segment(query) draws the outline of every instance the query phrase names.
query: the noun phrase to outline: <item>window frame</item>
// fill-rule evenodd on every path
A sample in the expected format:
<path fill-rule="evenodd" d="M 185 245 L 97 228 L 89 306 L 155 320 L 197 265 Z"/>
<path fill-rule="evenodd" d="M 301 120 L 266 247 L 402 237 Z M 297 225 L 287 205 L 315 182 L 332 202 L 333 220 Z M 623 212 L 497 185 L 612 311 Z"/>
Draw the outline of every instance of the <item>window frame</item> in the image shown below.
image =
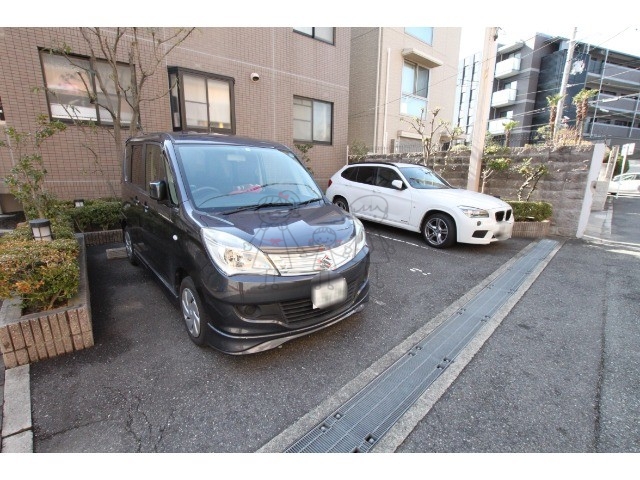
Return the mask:
<path fill-rule="evenodd" d="M 124 182 L 129 185 L 137 189 L 146 196 L 150 196 L 149 185 L 151 181 L 166 181 L 167 191 L 167 199 L 161 203 L 166 203 L 170 206 L 177 206 L 179 201 L 178 192 L 174 177 L 169 160 L 166 155 L 162 144 L 156 141 L 146 141 L 133 143 L 128 145 L 126 150 L 124 168 Z M 161 178 L 150 178 L 150 160 L 155 160 L 155 167 L 162 169 L 165 176 Z M 139 158 L 136 170 L 134 167 L 134 159 Z M 153 157 L 152 153 L 157 153 Z"/>
<path fill-rule="evenodd" d="M 295 124 L 296 120 L 293 108 L 296 104 L 292 103 L 292 137 L 294 142 L 298 143 L 320 145 L 333 145 L 334 112 L 334 103 L 322 100 L 296 95 L 293 96 L 294 103 L 295 99 L 306 100 L 312 102 L 311 119 L 311 140 L 307 139 L 300 139 L 295 137 Z M 316 103 L 328 105 L 330 108 L 330 113 L 329 140 L 327 141 L 314 139 L 314 118 L 315 120 L 314 111 L 315 113 L 314 107 Z M 297 120 L 301 121 L 303 120 L 299 119 Z"/>
<path fill-rule="evenodd" d="M 173 131 L 196 131 L 210 133 L 223 133 L 235 135 L 236 131 L 235 96 L 235 78 L 224 75 L 209 73 L 182 67 L 173 66 L 168 68 L 168 75 L 170 91 L 169 96 Z M 201 77 L 206 81 L 211 80 L 226 82 L 229 87 L 229 102 L 230 128 L 224 128 L 212 127 L 209 113 L 210 109 L 208 84 L 205 83 L 205 92 L 207 99 L 207 119 L 208 127 L 191 126 L 187 125 L 187 115 L 185 103 L 184 82 L 184 75 L 190 76 Z M 177 79 L 177 85 L 172 84 L 172 75 Z"/>
<path fill-rule="evenodd" d="M 93 122 L 97 125 L 105 127 L 113 127 L 113 120 L 111 116 L 105 109 L 101 107 L 97 101 L 92 101 L 90 95 L 97 97 L 104 94 L 101 89 L 97 87 L 96 76 L 88 70 L 74 66 L 70 59 L 76 59 L 82 62 L 87 62 L 90 68 L 91 62 L 91 57 L 85 55 L 73 54 L 61 54 L 53 52 L 46 48 L 38 47 L 38 53 L 42 76 L 45 85 L 47 106 L 49 114 L 49 118 L 72 124 L 76 122 Z M 69 66 L 73 69 L 82 69 L 89 78 L 88 86 L 93 90 L 89 93 L 84 90 L 82 95 L 74 95 L 78 98 L 81 98 L 91 104 L 95 113 L 92 118 L 80 118 L 69 115 L 62 105 L 68 105 L 58 102 L 53 103 L 61 106 L 65 113 L 64 115 L 54 115 L 52 107 L 52 99 L 56 99 L 55 94 L 49 91 L 54 89 L 49 85 L 51 79 L 47 80 L 47 70 L 45 66 L 45 60 L 46 56 L 54 56 L 67 61 Z M 127 105 L 126 101 L 123 97 L 121 100 L 121 116 L 120 121 L 123 126 L 130 126 L 130 121 L 125 120 L 122 115 Z M 96 58 L 95 61 L 99 64 L 109 66 L 109 62 L 104 59 Z M 116 62 L 116 65 L 125 69 L 129 69 L 129 64 L 122 62 Z M 105 110 L 106 119 L 101 119 L 101 112 Z"/>
<path fill-rule="evenodd" d="M 404 27 L 405 34 L 409 35 L 414 38 L 415 38 L 428 45 L 433 45 L 434 27 Z M 427 40 L 426 37 L 421 36 L 420 32 L 417 32 L 418 29 L 428 29 L 430 33 L 430 40 Z"/>
<path fill-rule="evenodd" d="M 318 41 L 331 45 L 335 45 L 336 35 L 336 28 L 332 27 L 332 41 L 325 40 L 324 38 L 316 36 L 316 27 L 293 27 L 293 32 L 304 36 L 310 38 L 312 38 Z M 311 32 L 310 34 L 300 29 L 301 28 L 311 28 Z"/>
<path fill-rule="evenodd" d="M 428 97 L 430 89 L 431 72 L 430 69 L 417 63 L 404 60 L 402 67 L 401 89 L 400 114 L 408 116 L 418 116 L 411 114 L 408 108 L 406 113 L 402 111 L 403 104 L 405 103 L 405 97 L 414 100 L 424 100 L 424 108 L 423 115 L 426 114 L 428 105 Z M 418 74 L 420 69 L 427 71 L 426 92 L 426 96 L 417 95 L 418 79 Z M 407 66 L 413 67 L 413 93 L 405 93 L 404 88 L 405 79 L 404 75 Z"/>

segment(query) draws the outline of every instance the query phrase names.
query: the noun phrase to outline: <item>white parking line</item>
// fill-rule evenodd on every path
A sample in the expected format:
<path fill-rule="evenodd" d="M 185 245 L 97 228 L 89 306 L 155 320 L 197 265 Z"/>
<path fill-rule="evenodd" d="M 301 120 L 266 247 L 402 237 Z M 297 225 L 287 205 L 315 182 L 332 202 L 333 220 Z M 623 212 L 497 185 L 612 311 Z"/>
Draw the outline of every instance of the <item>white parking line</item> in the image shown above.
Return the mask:
<path fill-rule="evenodd" d="M 427 250 L 433 251 L 438 250 L 424 245 L 421 245 L 406 241 L 383 235 L 367 231 L 366 233 L 367 235 L 376 236 L 384 239 L 406 244 L 412 246 Z"/>

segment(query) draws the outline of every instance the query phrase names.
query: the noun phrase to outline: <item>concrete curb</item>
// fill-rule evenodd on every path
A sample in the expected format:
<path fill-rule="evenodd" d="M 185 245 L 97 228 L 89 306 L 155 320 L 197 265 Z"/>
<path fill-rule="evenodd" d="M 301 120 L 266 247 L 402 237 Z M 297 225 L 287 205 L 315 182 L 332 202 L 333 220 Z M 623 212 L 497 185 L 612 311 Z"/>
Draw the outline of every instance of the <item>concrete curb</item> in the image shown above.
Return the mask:
<path fill-rule="evenodd" d="M 3 409 L 2 436 L 1 453 L 33 453 L 33 438 L 31 408 L 30 379 L 30 365 L 25 365 L 5 370 L 4 398 Z"/>

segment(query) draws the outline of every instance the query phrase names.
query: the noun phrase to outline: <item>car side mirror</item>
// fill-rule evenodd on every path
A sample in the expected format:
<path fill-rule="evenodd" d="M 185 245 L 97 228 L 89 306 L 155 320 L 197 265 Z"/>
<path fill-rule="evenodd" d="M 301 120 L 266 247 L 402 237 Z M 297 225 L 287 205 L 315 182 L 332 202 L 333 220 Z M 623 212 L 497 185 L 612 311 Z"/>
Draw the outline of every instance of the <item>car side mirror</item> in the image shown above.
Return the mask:
<path fill-rule="evenodd" d="M 164 180 L 158 181 L 149 183 L 149 194 L 151 198 L 160 202 L 167 199 L 167 186 Z"/>
<path fill-rule="evenodd" d="M 404 182 L 403 184 L 402 180 L 396 179 L 391 182 L 391 185 L 395 188 L 399 190 L 403 190 L 404 188 Z"/>

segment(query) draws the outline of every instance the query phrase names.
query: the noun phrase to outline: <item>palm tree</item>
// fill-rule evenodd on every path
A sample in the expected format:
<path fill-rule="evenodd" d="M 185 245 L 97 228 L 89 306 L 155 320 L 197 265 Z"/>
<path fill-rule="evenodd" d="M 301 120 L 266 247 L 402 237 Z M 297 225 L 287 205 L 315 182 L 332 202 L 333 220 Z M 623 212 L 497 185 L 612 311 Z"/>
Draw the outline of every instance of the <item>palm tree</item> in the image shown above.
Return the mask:
<path fill-rule="evenodd" d="M 511 131 L 517 126 L 519 122 L 514 120 L 510 120 L 508 121 L 503 123 L 505 135 L 505 141 L 504 146 L 507 147 L 509 146 L 509 142 Z"/>
<path fill-rule="evenodd" d="M 583 89 L 574 96 L 572 102 L 576 107 L 576 134 L 578 142 L 582 140 L 584 121 L 587 115 L 589 99 L 597 94 L 599 90 L 587 89 Z"/>
<path fill-rule="evenodd" d="M 553 144 L 555 133 L 555 126 L 556 118 L 558 113 L 557 110 L 560 100 L 565 96 L 560 94 L 554 94 L 546 97 L 550 111 L 549 125 L 550 135 L 550 140 Z"/>

